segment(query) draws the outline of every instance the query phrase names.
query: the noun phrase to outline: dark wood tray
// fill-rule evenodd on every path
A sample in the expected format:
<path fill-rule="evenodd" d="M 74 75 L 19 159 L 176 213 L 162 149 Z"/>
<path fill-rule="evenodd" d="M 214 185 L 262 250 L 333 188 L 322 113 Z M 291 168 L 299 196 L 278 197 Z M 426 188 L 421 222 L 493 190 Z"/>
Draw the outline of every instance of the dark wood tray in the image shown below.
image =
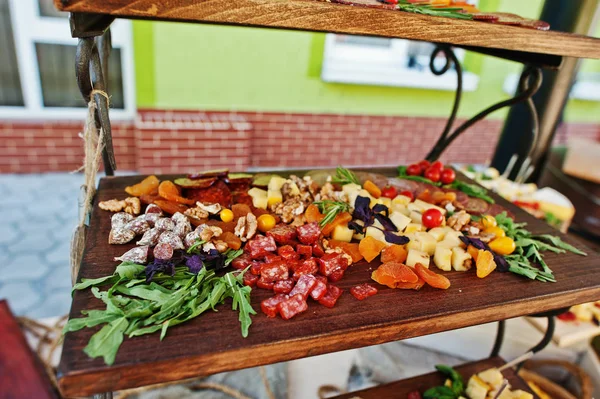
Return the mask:
<path fill-rule="evenodd" d="M 270 319 L 260 312 L 260 301 L 270 296 L 267 290 L 254 290 L 251 301 L 259 314 L 254 317 L 248 339 L 241 338 L 238 315 L 224 306 L 217 312 L 209 312 L 188 323 L 170 329 L 165 341 L 159 342 L 159 333 L 125 340 L 112 367 L 106 366 L 101 358 L 91 360 L 81 351 L 97 328 L 66 334 L 59 370 L 60 385 L 65 396 L 79 396 L 211 374 L 409 338 L 556 309 L 600 299 L 600 256 L 575 239 L 560 235 L 563 239 L 589 253 L 587 257 L 567 253 L 559 255 L 548 253 L 545 258 L 555 274 L 558 283 L 540 283 L 509 273 L 494 273 L 486 279 L 478 279 L 474 273 L 447 273 L 453 285 L 446 291 L 424 288 L 420 292 L 380 288 L 380 293 L 364 301 L 357 300 L 347 292 L 354 285 L 370 281 L 370 273 L 377 264 L 358 263 L 350 268 L 338 285 L 345 290 L 336 307 L 329 309 L 311 302 L 308 311 L 292 320 Z M 120 255 L 133 245 L 108 245 L 107 240 L 110 228 L 110 213 L 97 208 L 98 201 L 125 197 L 124 187 L 139 182 L 142 176 L 102 178 L 96 198 L 79 278 L 94 278 L 113 273 L 117 264 L 112 258 Z M 552 228 L 496 196 L 496 201 L 515 214 L 518 220 L 528 222 L 531 232 L 559 234 Z M 81 310 L 102 307 L 89 291 L 75 292 L 70 316 L 79 318 Z M 393 175 L 394 169 L 372 170 Z"/>
<path fill-rule="evenodd" d="M 363 390 L 353 392 L 331 398 L 332 399 L 349 399 L 353 398 L 366 399 L 378 399 L 382 398 L 393 399 L 406 399 L 409 393 L 417 391 L 423 394 L 424 391 L 432 387 L 442 385 L 445 380 L 441 373 L 437 372 L 427 374 L 394 382 Z M 460 372 L 464 379 L 466 384 L 469 378 L 474 374 L 488 369 L 494 367 L 499 367 L 505 364 L 504 360 L 500 357 L 496 357 L 474 362 L 468 363 L 454 368 Z M 503 370 L 503 375 L 508 381 L 513 391 L 519 389 L 533 394 L 535 399 L 537 397 L 529 388 L 527 384 L 512 369 Z"/>

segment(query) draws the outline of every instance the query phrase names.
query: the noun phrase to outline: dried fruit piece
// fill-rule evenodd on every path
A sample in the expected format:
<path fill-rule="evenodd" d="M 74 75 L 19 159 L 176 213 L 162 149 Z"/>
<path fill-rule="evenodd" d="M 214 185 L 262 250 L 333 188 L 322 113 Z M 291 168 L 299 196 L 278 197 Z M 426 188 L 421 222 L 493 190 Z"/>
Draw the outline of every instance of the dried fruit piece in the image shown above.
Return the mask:
<path fill-rule="evenodd" d="M 368 262 L 370 262 L 376 258 L 387 245 L 384 243 L 370 236 L 367 236 L 360 241 L 359 245 L 359 249 L 360 253 L 364 258 Z"/>
<path fill-rule="evenodd" d="M 188 206 L 176 202 L 163 199 L 158 199 L 154 201 L 154 204 L 158 205 L 162 211 L 168 214 L 174 214 L 178 212 L 184 213 L 188 210 Z"/>
<path fill-rule="evenodd" d="M 195 179 L 183 178 L 179 178 L 174 180 L 174 184 L 184 188 L 205 188 L 209 187 L 217 181 L 217 177 L 208 177 L 210 178 Z"/>
<path fill-rule="evenodd" d="M 398 283 L 395 288 L 398 289 L 408 289 L 419 290 L 425 285 L 425 281 L 420 278 L 419 278 L 417 282 L 413 283 Z"/>
<path fill-rule="evenodd" d="M 139 197 L 143 195 L 149 195 L 153 193 L 159 186 L 159 180 L 155 175 L 150 175 L 144 179 L 139 183 L 132 186 L 129 186 L 125 188 L 126 193 L 132 196 Z"/>
<path fill-rule="evenodd" d="M 233 213 L 234 217 L 234 220 L 247 215 L 247 214 L 252 212 L 251 207 L 245 204 L 235 203 L 237 204 L 232 205 L 231 209 Z"/>
<path fill-rule="evenodd" d="M 224 231 L 219 238 L 221 240 L 227 243 L 228 247 L 234 250 L 238 250 L 241 246 L 241 241 L 235 234 L 228 231 Z"/>
<path fill-rule="evenodd" d="M 320 212 L 318 207 L 316 205 L 312 204 L 307 207 L 307 208 L 304 215 L 305 217 L 306 222 L 309 223 L 315 222 L 320 223 L 323 219 L 325 216 Z"/>
<path fill-rule="evenodd" d="M 195 205 L 196 201 L 192 199 L 188 199 L 181 196 L 181 192 L 177 185 L 172 182 L 167 180 L 160 183 L 158 190 L 159 195 L 163 198 L 170 201 L 182 204 L 191 205 Z"/>
<path fill-rule="evenodd" d="M 379 187 L 369 180 L 366 180 L 363 185 L 363 188 L 367 191 L 375 198 L 380 198 L 381 194 L 381 190 Z"/>
<path fill-rule="evenodd" d="M 341 225 L 345 225 L 349 223 L 352 219 L 352 215 L 350 213 L 346 212 L 342 212 L 337 215 L 336 216 L 333 221 L 332 221 L 324 226 L 323 226 L 322 230 L 322 234 L 326 236 L 328 236 L 332 233 L 336 226 Z"/>
<path fill-rule="evenodd" d="M 418 282 L 419 278 L 410 267 L 398 262 L 389 262 L 381 265 L 373 272 L 371 278 L 380 284 L 385 285 L 391 288 L 400 288 L 399 283 L 408 283 L 413 284 Z"/>
<path fill-rule="evenodd" d="M 496 265 L 493 254 L 489 251 L 485 250 L 479 250 L 477 256 L 476 264 L 477 274 L 478 278 L 484 278 L 488 276 L 492 272 L 496 269 Z"/>
<path fill-rule="evenodd" d="M 407 251 L 405 247 L 401 245 L 393 244 L 384 249 L 381 253 L 381 263 L 385 263 L 393 261 L 401 263 L 405 262 L 407 258 Z"/>
<path fill-rule="evenodd" d="M 450 286 L 450 281 L 444 276 L 436 273 L 430 270 L 418 262 L 415 266 L 415 271 L 417 275 L 429 285 L 435 288 L 444 289 L 448 289 Z"/>
<path fill-rule="evenodd" d="M 477 261 L 477 258 L 479 250 L 472 245 L 470 243 L 467 247 L 467 251 L 474 261 Z"/>

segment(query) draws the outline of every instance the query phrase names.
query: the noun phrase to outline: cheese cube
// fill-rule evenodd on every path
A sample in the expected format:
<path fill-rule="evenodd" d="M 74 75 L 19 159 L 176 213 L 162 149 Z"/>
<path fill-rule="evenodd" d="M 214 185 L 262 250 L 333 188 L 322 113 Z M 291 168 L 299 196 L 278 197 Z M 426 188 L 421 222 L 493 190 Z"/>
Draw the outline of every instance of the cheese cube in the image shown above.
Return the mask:
<path fill-rule="evenodd" d="M 414 203 L 409 203 L 407 206 L 407 207 L 411 212 L 415 211 L 414 212 L 422 213 L 423 211 L 421 207 Z"/>
<path fill-rule="evenodd" d="M 480 379 L 475 375 L 469 379 L 465 392 L 470 399 L 486 399 L 487 394 L 490 389 L 487 384 Z"/>
<path fill-rule="evenodd" d="M 391 209 L 392 213 L 399 213 L 404 215 L 407 216 L 411 213 L 405 205 L 397 204 L 393 204 Z"/>
<path fill-rule="evenodd" d="M 440 270 L 447 271 L 451 271 L 452 267 L 452 262 L 451 264 L 452 256 L 452 250 L 448 248 L 438 245 L 435 250 L 434 257 L 434 263 Z"/>
<path fill-rule="evenodd" d="M 488 384 L 493 388 L 497 388 L 501 386 L 504 378 L 501 372 L 496 368 L 491 368 L 478 373 L 477 375 L 481 380 Z"/>
<path fill-rule="evenodd" d="M 288 179 L 286 182 L 287 182 L 290 190 L 290 194 L 295 196 L 300 195 L 300 191 L 296 183 Z"/>
<path fill-rule="evenodd" d="M 403 231 L 411 222 L 411 219 L 401 213 L 397 212 L 392 212 L 394 213 L 390 214 L 390 219 L 399 231 Z"/>
<path fill-rule="evenodd" d="M 365 236 L 369 236 L 379 241 L 383 242 L 387 244 L 385 237 L 382 231 L 378 229 L 371 226 L 368 226 L 366 230 Z"/>
<path fill-rule="evenodd" d="M 446 234 L 446 230 L 442 227 L 436 227 L 429 230 L 428 233 L 432 235 L 438 242 L 443 240 Z"/>
<path fill-rule="evenodd" d="M 472 266 L 472 258 L 470 254 L 466 252 L 463 248 L 459 247 L 452 247 L 452 266 L 455 271 L 465 271 L 469 270 Z"/>
<path fill-rule="evenodd" d="M 426 232 L 416 232 L 415 234 L 416 240 L 421 244 L 419 249 L 423 252 L 427 253 L 428 255 L 433 256 L 435 252 L 437 242 L 435 238 L 430 234 Z"/>
<path fill-rule="evenodd" d="M 533 395 L 527 392 L 520 390 L 515 390 L 510 393 L 513 395 L 511 395 L 513 399 L 533 399 Z"/>
<path fill-rule="evenodd" d="M 283 185 L 286 181 L 286 179 L 282 177 L 274 175 L 271 179 L 268 184 L 268 190 L 279 191 L 280 191 Z"/>
<path fill-rule="evenodd" d="M 254 208 L 267 209 L 268 203 L 267 191 L 260 189 L 255 187 L 249 190 L 248 189 L 248 193 L 252 198 Z"/>
<path fill-rule="evenodd" d="M 408 252 L 407 259 L 405 263 L 408 266 L 414 267 L 418 262 L 427 268 L 429 268 L 430 257 L 427 253 L 414 249 L 409 249 Z"/>
<path fill-rule="evenodd" d="M 421 224 L 413 223 L 409 223 L 406 227 L 404 231 L 405 234 L 415 233 L 416 232 L 423 231 L 424 229 L 423 225 Z"/>
<path fill-rule="evenodd" d="M 390 198 L 384 197 L 379 197 L 381 198 L 377 199 L 378 203 L 383 205 L 387 207 L 389 209 L 391 209 L 392 205 L 392 201 Z"/>
<path fill-rule="evenodd" d="M 348 195 L 349 195 L 354 192 L 358 193 L 362 188 L 360 185 L 352 183 L 350 183 L 342 186 L 342 191 Z"/>
<path fill-rule="evenodd" d="M 269 207 L 273 205 L 275 205 L 282 202 L 283 200 L 282 194 L 280 190 L 278 188 L 277 190 L 273 189 L 268 189 L 267 199 L 268 201 L 268 205 Z"/>
<path fill-rule="evenodd" d="M 457 247 L 461 247 L 465 245 L 462 242 L 459 237 L 463 234 L 459 232 L 454 230 L 451 230 L 445 234 L 444 239 L 440 242 L 445 246 L 446 246 L 450 248 Z"/>
<path fill-rule="evenodd" d="M 354 239 L 358 240 L 362 240 L 365 236 L 364 234 L 360 233 L 354 233 L 353 236 Z M 364 226 L 364 222 L 361 220 L 356 220 L 355 222 L 361 226 Z"/>
<path fill-rule="evenodd" d="M 420 211 L 423 212 L 429 209 L 435 209 L 439 210 L 444 216 L 447 212 L 446 209 L 442 208 L 430 203 L 428 203 L 419 199 L 415 199 L 414 203 L 418 208 L 419 206 Z"/>
<path fill-rule="evenodd" d="M 413 222 L 418 224 L 422 224 L 422 217 L 421 213 L 415 211 L 411 211 L 409 216 L 412 220 Z"/>
<path fill-rule="evenodd" d="M 395 205 L 408 205 L 411 201 L 410 197 L 409 197 L 402 195 L 398 195 L 392 200 L 392 204 Z"/>
<path fill-rule="evenodd" d="M 349 242 L 351 241 L 354 233 L 354 231 L 344 224 L 345 225 L 338 224 L 334 229 L 332 233 L 332 239 L 340 241 Z"/>

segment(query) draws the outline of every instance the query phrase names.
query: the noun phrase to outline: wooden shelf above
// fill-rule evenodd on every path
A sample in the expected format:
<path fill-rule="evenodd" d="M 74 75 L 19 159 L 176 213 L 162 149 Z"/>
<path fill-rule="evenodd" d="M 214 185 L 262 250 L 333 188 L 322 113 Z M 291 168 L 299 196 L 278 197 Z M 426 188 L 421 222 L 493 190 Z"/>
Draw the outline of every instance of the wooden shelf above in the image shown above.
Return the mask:
<path fill-rule="evenodd" d="M 528 229 L 537 234 L 553 233 L 590 254 L 586 257 L 570 254 L 546 254 L 545 260 L 555 273 L 557 283 L 544 283 L 529 280 L 511 273 L 494 273 L 486 279 L 478 279 L 474 273 L 447 273 L 452 285 L 447 291 L 425 287 L 420 291 L 395 290 L 380 286 L 379 294 L 360 302 L 348 293 L 352 286 L 370 281 L 371 272 L 378 264 L 361 262 L 352 266 L 337 284 L 346 292 L 332 310 L 311 301 L 307 312 L 290 320 L 270 319 L 260 312 L 260 302 L 270 296 L 270 291 L 257 289 L 252 292 L 252 304 L 259 313 L 255 316 L 247 339 L 241 337 L 237 313 L 223 307 L 217 312 L 209 312 L 189 322 L 171 329 L 163 341 L 159 342 L 159 333 L 124 340 L 113 366 L 107 367 L 101 358 L 91 359 L 82 351 L 96 328 L 66 334 L 59 369 L 59 383 L 65 396 L 80 396 L 212 374 L 414 337 L 566 307 L 600 299 L 600 256 L 572 238 L 563 236 L 546 224 L 496 196 L 496 201 L 515 214 L 519 221 L 529 223 Z M 140 176 L 105 178 L 101 180 L 88 231 L 85 252 L 78 278 L 95 278 L 113 273 L 117 263 L 111 260 L 120 255 L 134 245 L 108 245 L 107 240 L 110 229 L 110 213 L 98 209 L 98 201 L 125 197 L 124 188 L 140 181 Z M 102 308 L 102 304 L 88 290 L 75 292 L 70 317 L 79 317 L 82 309 Z M 375 170 L 393 176 L 395 169 Z"/>
<path fill-rule="evenodd" d="M 533 54 L 542 54 L 561 57 L 600 58 L 600 39 L 579 35 L 550 31 L 543 31 L 474 21 L 428 16 L 390 10 L 344 5 L 315 0 L 237 0 L 233 2 L 218 0 L 172 0 L 167 2 L 156 0 L 55 0 L 56 7 L 65 12 L 107 14 L 117 17 L 154 20 L 179 21 L 274 28 L 400 38 L 464 46 L 477 51 L 485 49 L 503 50 L 498 55 L 513 59 Z"/>

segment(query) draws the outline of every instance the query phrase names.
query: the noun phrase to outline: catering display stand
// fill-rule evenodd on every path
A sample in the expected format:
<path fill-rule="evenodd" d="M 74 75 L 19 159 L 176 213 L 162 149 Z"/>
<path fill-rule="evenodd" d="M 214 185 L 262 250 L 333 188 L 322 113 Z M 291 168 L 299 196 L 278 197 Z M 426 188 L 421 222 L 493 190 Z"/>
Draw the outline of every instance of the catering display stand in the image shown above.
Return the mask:
<path fill-rule="evenodd" d="M 495 201 L 512 212 L 535 234 L 552 233 L 589 253 L 586 258 L 572 254 L 549 254 L 544 258 L 555 274 L 557 283 L 540 283 L 497 272 L 491 280 L 473 279 L 464 272 L 451 275 L 452 287 L 446 291 L 401 292 L 386 290 L 364 302 L 340 299 L 335 309 L 310 307 L 306 315 L 287 321 L 255 316 L 248 338 L 240 338 L 237 314 L 233 312 L 210 312 L 195 320 L 172 329 L 161 343 L 157 334 L 124 340 L 113 366 L 106 366 L 101 359 L 90 359 L 81 351 L 94 331 L 87 329 L 67 334 L 58 373 L 60 388 L 65 396 L 81 396 L 189 378 L 403 339 L 526 315 L 538 314 L 549 319 L 547 335 L 533 350 L 541 350 L 552 337 L 553 314 L 556 310 L 576 304 L 600 299 L 600 256 L 572 237 L 559 234 L 549 226 L 495 195 Z M 440 43 L 432 55 L 431 70 L 437 74 L 446 73 L 454 63 L 459 82 L 456 99 L 448 125 L 427 158 L 436 159 L 461 132 L 496 109 L 530 99 L 541 83 L 540 68 L 559 68 L 563 57 L 600 58 L 600 40 L 579 35 L 412 14 L 390 10 L 351 6 L 311 0 L 241 0 L 234 2 L 186 0 L 161 1 L 153 0 L 54 0 L 59 10 L 71 12 L 72 36 L 80 38 L 76 63 L 78 84 L 86 101 L 95 100 L 95 124 L 103 130 L 106 144 L 103 157 L 107 177 L 101 180 L 91 213 L 79 278 L 93 278 L 113 273 L 115 264 L 110 259 L 123 253 L 123 247 L 109 246 L 106 240 L 111 223 L 98 208 L 98 202 L 121 196 L 125 187 L 139 181 L 139 177 L 110 177 L 117 165 L 112 149 L 106 91 L 107 61 L 110 51 L 110 24 L 116 17 L 221 24 L 353 34 L 420 40 Z M 499 103 L 483 111 L 451 132 L 460 100 L 461 69 L 449 45 L 526 64 L 518 92 L 514 98 Z M 344 289 L 369 280 L 374 263 L 359 262 L 347 271 L 339 286 Z M 89 291 L 74 293 L 70 316 L 75 317 L 84 309 L 97 307 L 98 303 Z M 253 291 L 252 303 L 256 308 L 267 295 L 266 291 Z M 504 328 L 500 322 L 498 337 L 491 356 L 496 356 L 500 350 Z M 433 58 L 440 53 L 446 56 L 446 64 L 441 70 L 434 67 Z M 537 119 L 534 107 L 530 107 L 533 117 L 531 147 L 535 146 Z M 392 176 L 397 172 L 389 168 L 369 170 Z M 480 367 L 485 367 L 491 360 L 483 360 Z M 99 397 L 111 397 L 110 392 Z"/>

